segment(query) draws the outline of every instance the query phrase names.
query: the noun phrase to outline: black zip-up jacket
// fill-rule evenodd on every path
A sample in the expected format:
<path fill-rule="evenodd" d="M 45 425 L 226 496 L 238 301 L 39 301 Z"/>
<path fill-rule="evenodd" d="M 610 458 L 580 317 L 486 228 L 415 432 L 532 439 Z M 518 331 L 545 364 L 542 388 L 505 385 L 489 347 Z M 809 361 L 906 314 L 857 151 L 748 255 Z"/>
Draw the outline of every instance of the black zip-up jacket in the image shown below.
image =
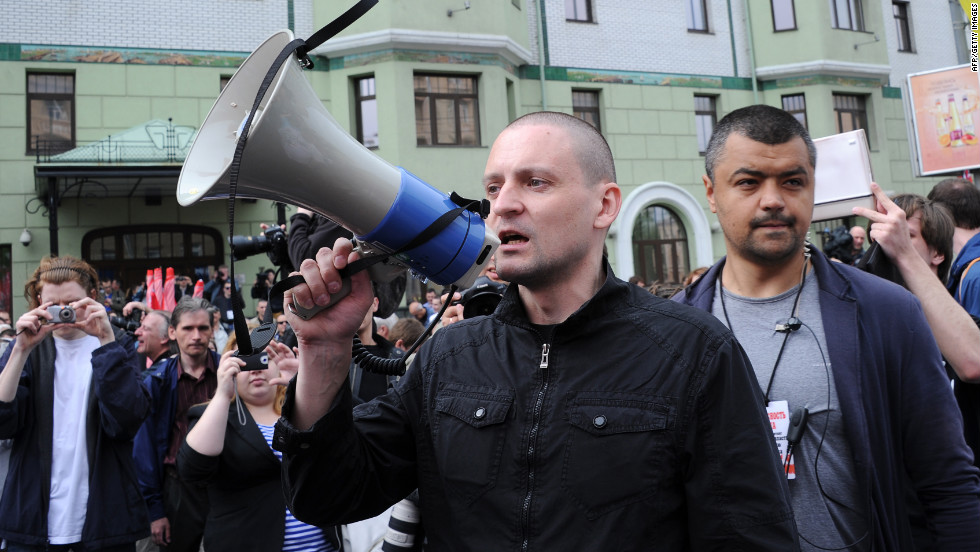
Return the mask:
<path fill-rule="evenodd" d="M 408 374 L 387 394 L 352 411 L 349 386 L 345 386 L 331 410 L 307 432 L 289 426 L 293 403 L 292 387 L 277 428 L 276 447 L 284 451 L 284 488 L 291 511 L 308 523 L 331 525 L 373 516 L 417 487 L 428 541 L 426 550 L 753 550 L 798 551 L 797 535 L 786 486 L 756 380 L 745 354 L 729 332 L 710 315 L 659 298 L 615 278 L 607 267 L 607 280 L 597 294 L 569 318 L 545 332 L 529 323 L 515 286 L 511 286 L 493 315 L 467 320 L 440 330 L 420 351 Z"/>

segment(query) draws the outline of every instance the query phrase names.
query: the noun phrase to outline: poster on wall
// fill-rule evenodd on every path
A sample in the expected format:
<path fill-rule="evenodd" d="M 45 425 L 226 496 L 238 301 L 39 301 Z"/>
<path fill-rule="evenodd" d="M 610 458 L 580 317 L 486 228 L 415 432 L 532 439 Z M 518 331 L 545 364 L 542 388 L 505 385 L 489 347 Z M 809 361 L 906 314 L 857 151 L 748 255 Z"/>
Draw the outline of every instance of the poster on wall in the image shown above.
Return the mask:
<path fill-rule="evenodd" d="M 17 320 L 13 317 L 12 306 L 12 253 L 11 244 L 0 244 L 0 311 L 5 311 L 11 315 L 11 320 Z"/>
<path fill-rule="evenodd" d="M 919 176 L 956 172 L 969 169 L 980 168 L 980 145 L 977 134 L 980 123 L 980 77 L 966 65 L 908 75 L 908 87 L 913 116 Z"/>

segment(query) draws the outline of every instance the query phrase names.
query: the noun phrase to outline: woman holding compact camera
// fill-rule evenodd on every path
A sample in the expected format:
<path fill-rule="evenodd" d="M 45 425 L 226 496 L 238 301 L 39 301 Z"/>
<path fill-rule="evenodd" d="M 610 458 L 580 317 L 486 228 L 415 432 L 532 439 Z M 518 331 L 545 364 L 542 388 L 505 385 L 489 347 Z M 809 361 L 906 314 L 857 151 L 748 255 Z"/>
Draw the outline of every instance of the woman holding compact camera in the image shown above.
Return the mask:
<path fill-rule="evenodd" d="M 218 388 L 208 404 L 193 406 L 188 413 L 191 428 L 179 452 L 177 461 L 178 471 L 185 480 L 207 482 L 210 508 L 204 534 L 204 548 L 209 552 L 256 550 L 327 552 L 337 550 L 328 539 L 329 531 L 297 521 L 286 507 L 281 480 L 281 454 L 271 448 L 273 428 L 280 415 L 285 386 L 298 364 L 286 345 L 273 341 L 263 354 L 249 357 L 250 363 L 235 356 L 233 350 L 224 353 L 217 369 Z M 268 362 L 261 362 L 261 355 L 268 354 Z M 280 370 L 283 364 L 292 368 Z"/>
<path fill-rule="evenodd" d="M 137 540 L 149 534 L 149 519 L 139 489 L 132 457 L 133 438 L 150 408 L 147 393 L 139 382 L 139 366 L 132 338 L 110 324 L 105 307 L 97 302 L 97 272 L 83 260 L 67 257 L 44 257 L 24 288 L 31 309 L 16 321 L 17 337 L 0 360 L 0 439 L 13 438 L 9 473 L 0 503 L 0 537 L 6 539 L 10 552 L 52 550 L 133 551 Z"/>

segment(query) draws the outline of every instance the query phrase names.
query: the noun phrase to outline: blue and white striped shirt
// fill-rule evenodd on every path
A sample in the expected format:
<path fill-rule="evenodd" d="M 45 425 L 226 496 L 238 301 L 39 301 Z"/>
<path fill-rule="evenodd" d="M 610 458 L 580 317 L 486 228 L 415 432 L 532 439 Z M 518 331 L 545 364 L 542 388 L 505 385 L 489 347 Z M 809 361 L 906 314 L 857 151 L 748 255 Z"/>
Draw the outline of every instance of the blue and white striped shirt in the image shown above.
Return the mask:
<path fill-rule="evenodd" d="M 285 511 L 285 531 L 282 552 L 337 552 L 326 540 L 323 534 L 323 530 L 315 526 L 308 525 L 296 519 L 287 507 Z M 257 424 L 263 436 L 277 458 L 281 461 L 282 457 L 281 452 L 272 448 L 272 440 L 275 426 Z"/>

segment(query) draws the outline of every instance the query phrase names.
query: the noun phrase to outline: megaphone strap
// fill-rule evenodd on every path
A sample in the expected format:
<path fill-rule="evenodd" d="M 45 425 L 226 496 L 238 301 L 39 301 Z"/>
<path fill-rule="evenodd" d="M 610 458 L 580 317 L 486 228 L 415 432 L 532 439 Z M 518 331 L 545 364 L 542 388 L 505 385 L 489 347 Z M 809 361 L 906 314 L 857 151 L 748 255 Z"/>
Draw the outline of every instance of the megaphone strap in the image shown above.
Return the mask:
<path fill-rule="evenodd" d="M 444 230 L 460 215 L 467 210 L 476 213 L 485 218 L 489 213 L 489 202 L 485 200 L 472 200 L 466 199 L 453 192 L 450 199 L 459 206 L 444 213 L 410 241 L 390 254 L 380 254 L 358 259 L 339 271 L 341 279 L 349 279 L 352 275 L 388 258 L 413 249 L 427 242 Z M 370 354 L 355 336 L 354 341 L 353 359 L 369 371 L 385 375 L 402 375 L 405 371 L 405 359 L 419 347 L 431 333 L 433 328 L 452 301 L 447 301 L 443 306 L 438 316 L 434 317 L 426 329 L 404 357 L 397 359 L 381 359 Z M 275 284 L 269 292 L 270 297 L 282 297 L 285 291 L 304 283 L 304 278 L 297 274 L 286 277 Z M 329 307 L 325 307 L 306 310 L 301 314 L 294 310 L 291 311 L 305 318 Z M 456 289 L 453 285 L 449 294 L 451 298 Z"/>
<path fill-rule="evenodd" d="M 378 3 L 378 0 L 361 0 L 341 15 L 316 32 L 300 46 L 294 49 L 297 55 L 304 62 L 304 67 L 309 68 L 313 67 L 312 61 L 308 58 L 307 53 L 315 48 L 347 27 Z"/>
<path fill-rule="evenodd" d="M 285 46 L 270 67 L 258 90 L 252 107 L 242 127 L 230 167 L 230 180 L 228 202 L 229 236 L 234 235 L 234 204 L 243 153 L 253 119 L 267 91 L 283 63 L 295 52 L 305 66 L 311 67 L 312 63 L 307 56 L 308 52 L 343 30 L 379 2 L 377 0 L 361 0 L 311 36 L 309 40 L 295 39 Z M 264 349 L 271 339 L 269 332 L 250 336 L 242 309 L 238 301 L 233 299 L 234 329 L 240 357 L 249 356 Z M 229 266 L 231 281 L 234 289 L 235 278 L 234 258 Z M 265 343 L 257 347 L 253 340 Z M 238 293 L 233 291 L 233 297 Z"/>
<path fill-rule="evenodd" d="M 444 213 L 434 221 L 415 237 L 407 243 L 391 253 L 379 254 L 361 258 L 356 260 L 340 271 L 341 278 L 345 279 L 379 262 L 416 248 L 430 240 L 448 227 L 459 215 L 468 210 L 483 215 L 484 205 L 488 213 L 489 203 L 485 200 L 470 200 L 463 198 L 454 192 L 451 196 L 452 201 L 460 206 Z M 282 297 L 285 291 L 306 282 L 301 275 L 293 275 L 279 281 L 270 289 L 269 296 L 278 298 Z"/>
<path fill-rule="evenodd" d="M 486 199 L 475 200 L 464 198 L 455 192 L 451 192 L 450 196 L 450 200 L 455 204 L 477 214 L 482 218 L 485 219 L 489 216 L 490 210 L 490 202 Z"/>

